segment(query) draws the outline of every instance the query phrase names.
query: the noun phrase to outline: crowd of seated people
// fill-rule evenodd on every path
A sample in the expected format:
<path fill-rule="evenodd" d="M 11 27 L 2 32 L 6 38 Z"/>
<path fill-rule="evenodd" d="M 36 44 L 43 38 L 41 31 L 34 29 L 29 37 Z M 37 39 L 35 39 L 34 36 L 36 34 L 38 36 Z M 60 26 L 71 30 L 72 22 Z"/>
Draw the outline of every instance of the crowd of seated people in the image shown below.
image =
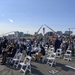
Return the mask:
<path fill-rule="evenodd" d="M 8 39 L 4 38 L 3 40 L 0 40 L 0 54 L 2 58 L 2 60 L 1 64 L 5 65 L 8 57 L 14 57 L 18 49 L 20 52 L 25 52 L 26 55 L 30 55 L 31 57 L 31 55 L 37 53 L 35 52 L 39 52 L 38 43 L 37 42 L 35 43 L 34 39 L 33 41 L 31 40 L 27 41 L 29 40 L 23 39 L 17 39 L 19 40 L 12 39 Z M 44 50 L 40 45 L 41 50 L 40 53 L 44 54 L 42 51 Z M 34 51 L 33 49 L 34 46 Z M 36 46 L 36 44 L 37 44 L 37 45 Z M 32 45 L 33 45 L 33 46 L 32 47 Z"/>
<path fill-rule="evenodd" d="M 63 51 L 64 49 L 64 53 L 68 48 L 71 49 L 72 49 L 72 54 L 74 54 L 75 44 L 75 40 L 74 39 L 70 42 L 68 39 L 64 40 L 61 41 L 59 38 L 54 41 L 53 39 L 53 41 L 49 39 L 45 40 L 47 41 L 43 40 L 29 39 L 23 39 L 25 38 L 21 39 L 19 38 L 17 39 L 8 39 L 4 38 L 0 39 L 0 57 L 2 57 L 2 61 L 1 64 L 6 64 L 7 58 L 10 57 L 14 57 L 18 49 L 20 52 L 25 52 L 26 55 L 32 56 L 32 54 L 35 54 L 36 59 L 41 58 L 42 55 L 43 57 L 46 53 L 45 52 L 45 47 L 47 44 L 49 49 L 50 45 L 53 45 L 54 49 L 55 47 L 55 51 L 56 53 L 56 48 L 62 48 Z M 58 43 L 59 40 L 59 45 Z"/>
<path fill-rule="evenodd" d="M 14 57 L 14 56 L 16 52 L 16 46 L 15 48 L 14 44 L 10 44 L 12 45 L 9 45 L 5 48 L 2 50 L 2 60 L 1 64 L 6 64 L 6 58 L 9 57 Z"/>
<path fill-rule="evenodd" d="M 15 43 L 15 40 L 9 40 L 11 39 L 7 40 L 7 42 L 5 43 L 2 41 L 1 40 L 0 47 L 1 47 L 0 50 L 0 54 L 2 58 L 2 60 L 1 64 L 5 65 L 8 57 L 14 57 L 18 49 L 19 49 L 19 52 L 23 52 L 21 51 L 26 50 L 26 46 L 22 43 L 19 44 L 17 40 Z M 4 40 L 6 40 L 5 38 Z M 4 46 L 4 44 L 5 44 L 5 45 Z"/>

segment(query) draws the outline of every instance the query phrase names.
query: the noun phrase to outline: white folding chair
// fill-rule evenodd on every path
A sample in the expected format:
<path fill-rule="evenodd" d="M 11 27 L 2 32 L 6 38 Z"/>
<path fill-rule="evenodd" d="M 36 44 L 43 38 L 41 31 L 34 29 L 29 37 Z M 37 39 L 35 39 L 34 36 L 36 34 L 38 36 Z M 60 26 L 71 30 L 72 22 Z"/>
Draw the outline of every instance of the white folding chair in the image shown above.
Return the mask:
<path fill-rule="evenodd" d="M 54 52 L 54 47 L 49 49 L 51 50 L 50 51 Z"/>
<path fill-rule="evenodd" d="M 62 49 L 57 49 L 56 52 L 56 57 L 61 58 L 62 56 Z"/>
<path fill-rule="evenodd" d="M 13 58 L 14 63 L 13 66 L 14 67 L 18 68 L 19 65 L 22 60 L 22 57 L 23 53 L 20 53 L 16 54 L 15 58 Z"/>
<path fill-rule="evenodd" d="M 69 60 L 67 61 L 72 60 L 71 56 L 72 58 L 72 51 L 70 50 L 66 50 L 66 53 L 64 55 L 64 59 Z"/>
<path fill-rule="evenodd" d="M 56 53 L 52 52 L 54 53 L 51 53 L 49 57 L 47 57 L 47 64 L 50 64 L 52 67 L 54 63 L 56 66 L 55 56 L 56 58 Z"/>
<path fill-rule="evenodd" d="M 53 47 L 49 49 L 47 53 L 47 54 L 49 57 L 51 53 L 54 53 L 54 47 Z"/>
<path fill-rule="evenodd" d="M 46 55 L 42 56 L 41 55 L 42 61 L 43 64 L 46 59 Z"/>
<path fill-rule="evenodd" d="M 45 53 L 48 54 L 48 47 L 44 47 L 45 49 Z"/>
<path fill-rule="evenodd" d="M 8 57 L 6 63 L 9 64 L 13 63 L 13 59 L 17 57 L 16 56 L 19 52 L 20 50 L 18 48 L 14 56 L 15 57 Z"/>
<path fill-rule="evenodd" d="M 31 74 L 31 66 L 30 61 L 31 63 L 31 57 L 30 56 L 26 56 L 24 60 L 25 61 L 20 63 L 21 67 L 20 71 L 21 71 L 25 72 L 22 74 L 25 75 L 25 74 L 27 70 L 30 71 Z M 25 65 L 25 70 L 24 68 Z"/>

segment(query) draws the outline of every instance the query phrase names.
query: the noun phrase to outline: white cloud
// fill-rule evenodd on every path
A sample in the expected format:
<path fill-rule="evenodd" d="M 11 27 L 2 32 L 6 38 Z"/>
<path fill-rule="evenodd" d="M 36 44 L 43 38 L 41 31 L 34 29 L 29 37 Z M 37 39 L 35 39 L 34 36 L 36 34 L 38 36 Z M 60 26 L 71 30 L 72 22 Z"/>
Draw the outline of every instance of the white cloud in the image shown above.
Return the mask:
<path fill-rule="evenodd" d="M 11 19 L 8 20 L 13 23 L 14 21 Z"/>

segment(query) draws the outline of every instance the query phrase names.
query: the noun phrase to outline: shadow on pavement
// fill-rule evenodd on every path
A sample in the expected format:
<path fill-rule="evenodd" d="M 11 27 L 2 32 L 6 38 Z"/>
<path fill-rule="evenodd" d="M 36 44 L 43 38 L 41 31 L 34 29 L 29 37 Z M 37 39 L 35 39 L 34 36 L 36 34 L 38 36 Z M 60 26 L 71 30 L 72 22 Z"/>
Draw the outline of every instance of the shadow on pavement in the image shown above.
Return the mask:
<path fill-rule="evenodd" d="M 70 70 L 75 72 L 75 70 L 74 70 L 71 68 L 65 66 L 65 64 L 57 63 L 55 67 L 57 69 L 60 71 L 62 70 L 66 71 L 70 71 Z"/>

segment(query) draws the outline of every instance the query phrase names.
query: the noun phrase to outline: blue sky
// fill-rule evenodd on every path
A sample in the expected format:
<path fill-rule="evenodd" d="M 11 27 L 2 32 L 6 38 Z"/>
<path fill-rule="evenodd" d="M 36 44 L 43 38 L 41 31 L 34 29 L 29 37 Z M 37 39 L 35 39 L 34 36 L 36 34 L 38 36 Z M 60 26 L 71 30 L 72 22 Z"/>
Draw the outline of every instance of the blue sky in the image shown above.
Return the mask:
<path fill-rule="evenodd" d="M 1 34 L 12 31 L 23 31 L 25 33 L 29 32 L 30 33 L 34 34 L 34 32 L 36 32 L 40 27 L 40 26 L 45 24 L 47 25 L 56 31 L 59 30 L 60 32 L 60 30 L 64 32 L 66 30 L 68 30 L 68 28 L 74 28 L 75 26 L 75 0 L 0 0 L 0 34 Z M 46 31 L 49 31 L 48 27 L 47 29 L 46 27 Z M 42 32 L 42 31 L 43 30 L 39 31 Z"/>

